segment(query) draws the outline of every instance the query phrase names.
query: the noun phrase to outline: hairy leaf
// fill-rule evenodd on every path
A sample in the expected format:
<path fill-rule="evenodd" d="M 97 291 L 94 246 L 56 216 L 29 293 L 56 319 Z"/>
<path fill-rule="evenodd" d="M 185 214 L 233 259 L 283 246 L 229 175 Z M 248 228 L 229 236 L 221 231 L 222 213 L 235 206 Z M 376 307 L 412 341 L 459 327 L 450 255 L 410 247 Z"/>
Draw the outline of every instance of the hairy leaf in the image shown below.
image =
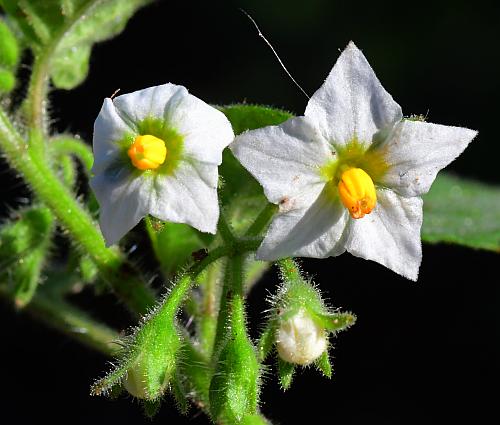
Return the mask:
<path fill-rule="evenodd" d="M 428 194 L 424 196 L 424 220 L 422 230 L 422 240 L 432 243 L 443 242 L 455 243 L 473 248 L 500 251 L 500 188 L 442 173 L 436 180 Z"/>
<path fill-rule="evenodd" d="M 55 86 L 59 88 L 70 89 L 81 83 L 87 75 L 89 58 L 93 44 L 111 38 L 123 30 L 129 18 L 142 6 L 150 2 L 150 0 L 34 0 L 0 0 L 0 4 L 10 17 L 14 21 L 23 33 L 26 42 L 36 54 L 46 56 L 50 75 Z"/>

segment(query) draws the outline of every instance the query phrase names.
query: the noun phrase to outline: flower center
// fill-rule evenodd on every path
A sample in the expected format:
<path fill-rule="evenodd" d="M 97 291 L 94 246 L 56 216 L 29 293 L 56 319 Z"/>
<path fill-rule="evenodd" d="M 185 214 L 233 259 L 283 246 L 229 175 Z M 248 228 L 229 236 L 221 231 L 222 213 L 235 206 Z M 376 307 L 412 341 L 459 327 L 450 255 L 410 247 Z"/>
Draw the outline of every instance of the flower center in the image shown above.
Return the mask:
<path fill-rule="evenodd" d="M 340 198 L 343 204 L 349 211 L 351 217 L 358 219 L 363 217 L 372 211 L 376 204 L 376 193 L 373 181 L 369 175 L 363 170 L 359 168 L 350 168 L 342 173 L 338 187 Z"/>
<path fill-rule="evenodd" d="M 128 155 L 133 165 L 140 170 L 144 170 L 155 169 L 165 162 L 167 153 L 167 149 L 163 140 L 152 135 L 146 134 L 148 135 L 141 135 L 137 136 L 127 152 Z"/>

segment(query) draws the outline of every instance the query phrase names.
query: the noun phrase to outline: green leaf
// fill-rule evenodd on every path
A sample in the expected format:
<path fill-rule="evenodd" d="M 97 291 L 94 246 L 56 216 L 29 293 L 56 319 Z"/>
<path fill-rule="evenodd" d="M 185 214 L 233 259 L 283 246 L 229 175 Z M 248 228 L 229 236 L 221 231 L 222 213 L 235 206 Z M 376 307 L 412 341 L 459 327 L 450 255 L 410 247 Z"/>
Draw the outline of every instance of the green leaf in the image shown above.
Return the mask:
<path fill-rule="evenodd" d="M 453 176 L 442 172 L 433 184 L 429 193 L 424 196 L 424 218 L 422 230 L 422 239 L 429 243 L 448 242 L 462 245 L 472 248 L 490 250 L 500 252 L 500 187 L 490 186 L 474 181 Z"/>
<path fill-rule="evenodd" d="M 54 220 L 50 210 L 45 207 L 33 207 L 19 213 L 17 220 L 3 225 L 0 229 L 0 257 L 2 261 L 2 268 L 1 275 L 6 276 L 9 283 L 9 291 L 13 296 L 17 307 L 23 307 L 29 303 L 33 296 L 40 281 L 43 266 L 49 250 L 51 238 L 54 226 Z"/>
<path fill-rule="evenodd" d="M 162 271 L 168 276 L 172 275 L 192 260 L 192 254 L 206 246 L 200 235 L 201 232 L 186 224 L 167 222 L 162 222 L 149 216 L 146 220 L 146 227 L 156 256 L 161 266 Z"/>
<path fill-rule="evenodd" d="M 0 4 L 8 14 L 17 24 L 23 33 L 27 42 L 37 55 L 48 55 L 49 72 L 55 86 L 59 88 L 70 89 L 81 83 L 87 75 L 89 58 L 93 44 L 111 38 L 123 30 L 129 18 L 141 7 L 150 2 L 150 0 L 35 0 L 0 0 Z"/>

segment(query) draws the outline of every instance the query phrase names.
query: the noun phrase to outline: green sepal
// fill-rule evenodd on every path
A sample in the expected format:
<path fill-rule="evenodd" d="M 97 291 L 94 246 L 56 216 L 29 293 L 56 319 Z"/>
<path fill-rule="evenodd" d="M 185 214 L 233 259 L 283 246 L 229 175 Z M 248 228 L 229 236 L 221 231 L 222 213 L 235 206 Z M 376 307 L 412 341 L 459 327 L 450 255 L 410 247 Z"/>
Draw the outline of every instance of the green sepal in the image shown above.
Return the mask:
<path fill-rule="evenodd" d="M 158 400 L 166 390 L 178 363 L 178 359 L 181 354 L 183 343 L 175 319 L 176 314 L 185 296 L 186 291 L 190 286 L 191 278 L 188 274 L 180 278 L 170 292 L 156 308 L 144 318 L 131 337 L 124 341 L 125 348 L 117 366 L 106 376 L 95 383 L 91 389 L 91 394 L 97 395 L 106 393 L 115 385 L 123 384 L 130 393 L 138 398 L 149 400 Z"/>
<path fill-rule="evenodd" d="M 354 314 L 347 312 L 332 312 L 327 314 L 320 314 L 316 315 L 316 318 L 319 323 L 321 323 L 324 328 L 332 332 L 338 332 L 347 329 L 356 323 L 356 317 Z"/>
<path fill-rule="evenodd" d="M 332 377 L 332 368 L 329 357 L 328 350 L 325 350 L 322 354 L 315 362 L 315 364 L 318 370 L 322 372 L 325 377 L 330 378 Z"/>
<path fill-rule="evenodd" d="M 241 332 L 227 338 L 218 358 L 217 365 L 210 386 L 210 409 L 211 415 L 214 420 L 220 419 L 229 423 L 239 423 L 245 415 L 256 413 L 259 393 L 259 372 L 260 366 L 253 345 L 247 336 Z"/>
<path fill-rule="evenodd" d="M 0 273 L 9 281 L 8 288 L 13 297 L 17 307 L 24 307 L 30 302 L 40 281 L 43 267 L 50 248 L 50 243 L 55 223 L 51 212 L 47 207 L 36 206 L 20 212 L 16 220 L 3 225 L 0 229 L 0 257 L 3 261 L 3 269 Z"/>
<path fill-rule="evenodd" d="M 175 400 L 176 405 L 179 411 L 183 415 L 187 415 L 190 407 L 190 403 L 187 397 L 188 392 L 186 388 L 185 382 L 185 378 L 179 372 L 178 368 L 177 371 L 173 374 L 171 382 L 171 390 Z"/>
<path fill-rule="evenodd" d="M 167 276 L 172 276 L 193 260 L 193 254 L 207 246 L 205 241 L 201 238 L 201 232 L 186 224 L 167 222 L 163 222 L 153 217 L 149 216 L 145 219 L 146 228 L 156 257 L 160 263 L 162 271 Z"/>
<path fill-rule="evenodd" d="M 274 348 L 276 336 L 276 332 L 278 324 L 278 320 L 271 318 L 267 323 L 260 336 L 258 342 L 257 346 L 257 350 L 259 355 L 260 361 L 264 361 Z"/>
<path fill-rule="evenodd" d="M 254 414 L 252 415 L 248 415 L 243 418 L 240 423 L 240 425 L 269 425 L 270 423 L 267 419 L 262 416 L 258 414 Z"/>
<path fill-rule="evenodd" d="M 295 365 L 291 363 L 285 361 L 279 357 L 278 358 L 277 363 L 278 375 L 281 388 L 285 391 L 290 388 L 293 378 L 295 371 Z"/>
<path fill-rule="evenodd" d="M 145 400 L 141 400 L 141 403 L 145 416 L 151 419 L 155 417 L 159 411 L 161 406 L 161 400 L 149 400 L 143 399 Z"/>
<path fill-rule="evenodd" d="M 198 351 L 189 340 L 185 340 L 182 353 L 182 358 L 179 363 L 177 373 L 181 376 L 185 377 L 185 382 L 182 383 L 187 387 L 186 393 L 191 394 L 193 398 L 208 407 L 209 403 L 210 371 L 210 367 L 208 361 L 203 354 Z"/>

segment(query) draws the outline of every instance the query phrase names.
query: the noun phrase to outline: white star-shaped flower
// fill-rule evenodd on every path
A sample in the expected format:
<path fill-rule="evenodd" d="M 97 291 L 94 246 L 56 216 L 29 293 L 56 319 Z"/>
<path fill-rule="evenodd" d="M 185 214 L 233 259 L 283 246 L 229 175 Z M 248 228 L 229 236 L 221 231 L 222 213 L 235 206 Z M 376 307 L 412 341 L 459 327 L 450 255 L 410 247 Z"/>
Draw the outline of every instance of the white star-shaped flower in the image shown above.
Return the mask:
<path fill-rule="evenodd" d="M 215 233 L 219 214 L 219 208 L 217 196 L 218 168 L 222 160 L 222 150 L 233 140 L 234 136 L 230 123 L 222 113 L 191 94 L 184 87 L 172 84 L 164 84 L 105 100 L 94 126 L 93 146 L 95 159 L 92 171 L 94 175 L 90 183 L 100 205 L 100 226 L 108 245 L 114 244 L 148 214 L 162 220 L 188 224 L 204 232 Z"/>
<path fill-rule="evenodd" d="M 231 147 L 234 154 L 262 185 L 269 201 L 279 205 L 279 213 L 275 216 L 257 253 L 258 259 L 271 260 L 289 256 L 299 256 L 320 258 L 341 255 L 345 250 L 356 256 L 375 261 L 412 280 L 416 280 L 422 257 L 420 235 L 423 213 L 421 196 L 428 191 L 438 172 L 461 153 L 478 132 L 471 130 L 404 119 L 400 107 L 384 89 L 361 51 L 351 42 L 342 53 L 325 82 L 309 101 L 304 116 L 293 118 L 278 126 L 271 126 L 244 133 L 237 137 Z"/>

